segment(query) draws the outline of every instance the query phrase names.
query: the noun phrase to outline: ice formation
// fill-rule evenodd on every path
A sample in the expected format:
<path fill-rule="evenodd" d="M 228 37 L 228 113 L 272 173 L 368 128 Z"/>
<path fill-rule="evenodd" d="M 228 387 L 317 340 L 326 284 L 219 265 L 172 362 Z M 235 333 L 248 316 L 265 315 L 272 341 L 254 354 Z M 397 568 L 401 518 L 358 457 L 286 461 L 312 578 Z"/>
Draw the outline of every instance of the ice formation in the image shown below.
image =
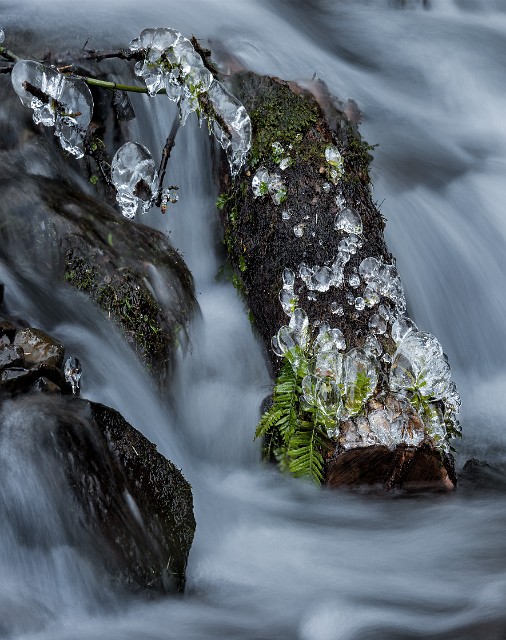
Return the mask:
<path fill-rule="evenodd" d="M 116 198 L 124 216 L 131 219 L 139 212 L 145 213 L 153 205 L 158 189 L 158 177 L 154 162 L 149 150 L 139 143 L 127 142 L 116 153 L 111 164 L 111 178 L 116 190 Z"/>
<path fill-rule="evenodd" d="M 167 28 L 144 29 L 140 35 L 130 43 L 130 51 L 142 53 L 143 59 L 137 62 L 135 68 L 136 74 L 143 78 L 151 97 L 164 88 L 169 99 L 177 103 L 183 126 L 191 112 L 196 112 L 200 120 L 203 115 L 208 119 L 209 128 L 227 154 L 232 175 L 236 175 L 243 165 L 251 145 L 251 121 L 244 107 L 212 74 L 205 66 L 201 57 L 194 48 L 191 41 L 175 30 Z"/>
<path fill-rule="evenodd" d="M 72 390 L 73 394 L 77 394 L 80 387 L 80 381 L 82 374 L 82 369 L 80 361 L 75 357 L 71 356 L 65 361 L 64 368 L 64 376 L 67 383 L 71 385 Z"/>
<path fill-rule="evenodd" d="M 264 167 L 260 167 L 253 176 L 252 181 L 252 190 L 255 198 L 269 194 L 274 204 L 278 205 L 282 203 L 286 200 L 286 186 L 284 182 L 277 173 L 269 173 Z"/>
<path fill-rule="evenodd" d="M 64 76 L 54 68 L 34 61 L 20 60 L 15 65 L 11 74 L 11 82 L 22 103 L 33 110 L 33 119 L 36 124 L 55 127 L 55 134 L 59 139 L 63 149 L 78 158 L 83 157 L 83 141 L 92 116 L 93 104 L 91 93 L 88 87 L 83 81 Z"/>
<path fill-rule="evenodd" d="M 0 26 L 0 44 L 2 44 L 3 43 L 5 39 L 5 35 L 3 30 Z"/>

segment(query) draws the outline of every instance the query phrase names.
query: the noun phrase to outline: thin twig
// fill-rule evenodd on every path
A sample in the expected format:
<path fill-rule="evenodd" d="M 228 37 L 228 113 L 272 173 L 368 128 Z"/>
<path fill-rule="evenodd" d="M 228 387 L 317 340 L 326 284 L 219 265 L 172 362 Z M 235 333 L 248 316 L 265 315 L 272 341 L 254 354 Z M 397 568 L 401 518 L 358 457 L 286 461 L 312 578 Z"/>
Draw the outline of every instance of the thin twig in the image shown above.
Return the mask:
<path fill-rule="evenodd" d="M 100 80 L 91 77 L 72 74 L 70 77 L 81 80 L 91 86 L 97 86 L 109 90 L 114 90 L 131 92 L 147 94 L 148 92 L 147 88 L 137 85 L 128 85 L 112 82 Z M 161 89 L 156 93 L 161 94 L 166 94 L 166 89 Z"/>
<path fill-rule="evenodd" d="M 7 49 L 4 47 L 0 46 L 0 56 L 3 56 L 2 57 L 10 62 L 14 62 L 14 63 L 20 60 L 20 58 L 15 54 L 11 51 Z"/>
<path fill-rule="evenodd" d="M 180 120 L 177 115 L 173 123 L 165 144 L 162 154 L 159 170 L 159 191 L 155 206 L 161 206 L 161 201 L 163 188 L 163 184 L 165 177 L 167 165 L 172 150 L 175 144 L 175 139 L 180 126 Z"/>

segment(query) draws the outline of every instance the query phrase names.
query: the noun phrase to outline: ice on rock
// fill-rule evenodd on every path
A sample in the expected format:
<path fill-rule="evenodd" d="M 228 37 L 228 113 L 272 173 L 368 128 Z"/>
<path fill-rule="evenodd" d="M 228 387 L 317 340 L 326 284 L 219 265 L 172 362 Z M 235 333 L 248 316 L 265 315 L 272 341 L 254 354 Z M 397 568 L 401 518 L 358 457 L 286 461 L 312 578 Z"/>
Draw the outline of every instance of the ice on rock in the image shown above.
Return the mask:
<path fill-rule="evenodd" d="M 417 327 L 414 322 L 410 319 L 405 317 L 400 317 L 395 320 L 392 326 L 391 331 L 391 336 L 394 342 L 398 344 L 412 331 L 417 331 Z"/>
<path fill-rule="evenodd" d="M 289 210 L 284 210 L 282 213 L 282 219 L 286 221 L 290 219 L 291 218 L 291 214 L 290 214 Z"/>
<path fill-rule="evenodd" d="M 369 283 L 364 290 L 364 294 L 363 295 L 365 302 L 368 307 L 372 307 L 376 305 L 380 302 L 380 296 L 376 289 L 372 286 Z"/>
<path fill-rule="evenodd" d="M 145 213 L 151 207 L 158 188 L 158 177 L 153 159 L 148 149 L 139 143 L 127 142 L 116 153 L 111 164 L 111 178 L 116 190 L 116 198 L 124 216 L 131 219 L 139 212 Z"/>
<path fill-rule="evenodd" d="M 328 145 L 325 150 L 325 157 L 327 162 L 330 166 L 330 176 L 335 183 L 343 175 L 344 171 L 344 162 L 342 156 L 339 151 L 338 148 L 333 145 Z"/>
<path fill-rule="evenodd" d="M 444 399 L 449 390 L 451 371 L 441 346 L 437 339 L 429 333 L 410 331 L 399 344 L 392 363 L 389 381 L 390 388 L 394 391 L 398 391 L 402 389 L 420 388 L 423 395 L 432 396 L 435 400 Z"/>
<path fill-rule="evenodd" d="M 326 193 L 329 193 L 331 189 L 332 185 L 328 182 L 324 182 L 322 186 L 322 190 Z"/>
<path fill-rule="evenodd" d="M 288 326 L 284 325 L 279 330 L 276 337 L 277 339 L 277 345 L 279 349 L 283 355 L 296 346 L 296 343 Z"/>
<path fill-rule="evenodd" d="M 53 68 L 34 61 L 20 60 L 15 65 L 11 74 L 11 82 L 22 103 L 33 110 L 33 119 L 35 123 L 55 127 L 55 134 L 59 139 L 61 146 L 68 152 L 78 158 L 83 157 L 83 141 L 92 116 L 93 106 L 93 101 L 91 93 L 87 85 L 82 81 L 67 77 L 63 75 Z"/>
<path fill-rule="evenodd" d="M 368 413 L 368 419 L 370 428 L 378 443 L 386 446 L 392 449 L 402 442 L 403 438 L 403 424 L 401 420 L 396 420 L 392 421 L 387 411 L 383 409 L 378 409 Z"/>
<path fill-rule="evenodd" d="M 213 131 L 222 147 L 226 151 L 232 175 L 236 175 L 244 163 L 251 146 L 251 121 L 243 105 L 217 80 L 213 81 L 207 93 L 210 104 L 216 116 L 213 122 Z"/>
<path fill-rule="evenodd" d="M 344 309 L 342 305 L 340 305 L 336 302 L 332 302 L 331 307 L 331 313 L 337 315 L 341 317 L 344 315 Z"/>
<path fill-rule="evenodd" d="M 289 289 L 283 288 L 279 293 L 279 299 L 284 312 L 289 316 L 291 316 L 295 309 L 298 302 L 298 297 L 294 294 L 293 289 Z"/>
<path fill-rule="evenodd" d="M 347 208 L 339 212 L 336 216 L 334 222 L 334 229 L 337 231 L 341 231 L 345 233 L 358 235 L 362 234 L 363 226 L 360 215 L 355 211 L 349 208 Z"/>
<path fill-rule="evenodd" d="M 256 172 L 252 179 L 252 188 L 253 194 L 255 198 L 260 197 L 266 195 L 269 191 L 269 173 L 264 167 L 260 167 Z"/>
<path fill-rule="evenodd" d="M 366 354 L 371 357 L 376 358 L 382 354 L 383 350 L 381 345 L 377 338 L 373 335 L 368 335 L 364 343 L 364 347 L 363 348 Z"/>
<path fill-rule="evenodd" d="M 0 26 L 0 44 L 2 44 L 3 43 L 5 39 L 5 35 L 3 30 Z"/>
<path fill-rule="evenodd" d="M 335 202 L 338 209 L 340 211 L 345 208 L 346 201 L 342 193 L 338 193 L 335 197 Z"/>
<path fill-rule="evenodd" d="M 356 288 L 360 285 L 360 277 L 356 274 L 352 274 L 349 279 L 348 282 L 351 287 Z"/>

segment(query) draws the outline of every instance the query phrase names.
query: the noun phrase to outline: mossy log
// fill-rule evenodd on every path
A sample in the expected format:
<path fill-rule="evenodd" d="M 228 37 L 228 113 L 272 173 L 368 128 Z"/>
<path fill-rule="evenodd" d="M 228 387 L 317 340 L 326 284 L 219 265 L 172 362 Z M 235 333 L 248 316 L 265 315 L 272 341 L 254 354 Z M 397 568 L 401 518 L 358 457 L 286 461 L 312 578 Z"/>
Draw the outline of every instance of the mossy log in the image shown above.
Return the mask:
<path fill-rule="evenodd" d="M 384 240 L 385 221 L 373 200 L 369 172 L 372 148 L 361 138 L 356 125 L 357 107 L 352 103 L 345 105 L 330 96 L 322 82 L 314 83 L 311 91 L 278 79 L 241 71 L 229 79 L 229 87 L 245 106 L 252 120 L 252 149 L 247 167 L 233 180 L 223 162 L 220 172 L 221 193 L 217 205 L 221 209 L 227 250 L 255 326 L 265 345 L 277 382 L 272 410 L 265 415 L 256 434 L 264 437 L 268 454 L 296 475 L 309 475 L 332 486 L 362 484 L 362 480 L 388 488 L 403 486 L 408 476 L 410 487 L 446 489 L 454 486 L 453 462 L 448 450 L 445 405 L 432 389 L 425 394 L 426 381 L 419 376 L 401 397 L 391 392 L 389 380 L 400 341 L 393 338 L 392 326 L 397 319 L 417 329 L 405 315 L 405 299 L 393 259 Z M 354 390 L 346 380 L 346 356 L 334 355 L 334 359 L 345 372 L 344 378 L 323 371 L 316 355 L 317 332 L 324 326 L 338 328 L 344 337 L 343 348 L 360 360 L 366 353 L 373 373 L 356 379 Z M 362 270 L 365 259 L 371 259 L 392 282 L 379 285 Z M 384 447 L 381 431 L 390 432 L 393 422 L 402 420 L 397 440 Z M 383 458 L 376 478 L 368 474 L 372 444 L 377 458 Z M 311 396 L 308 379 L 327 394 L 323 403 Z M 343 396 L 334 400 L 338 412 L 329 417 L 325 404 L 332 393 Z M 353 472 L 343 473 L 345 459 L 353 458 Z M 441 346 L 431 335 L 418 333 L 420 339 Z M 319 283 L 320 274 L 334 278 L 333 284 Z M 279 370 L 288 357 L 295 374 L 290 378 L 290 367 Z M 447 364 L 441 349 L 441 369 L 447 378 Z M 423 446 L 425 454 L 413 457 L 416 446 Z M 307 330 L 310 335 L 301 342 L 296 335 Z M 295 341 L 295 348 L 282 344 L 284 338 Z M 391 460 L 410 459 L 400 466 Z M 278 332 L 283 325 L 287 328 L 282 337 Z M 357 452 L 350 457 L 356 440 Z M 287 401 L 287 390 L 294 394 Z M 411 453 L 405 454 L 406 442 Z"/>

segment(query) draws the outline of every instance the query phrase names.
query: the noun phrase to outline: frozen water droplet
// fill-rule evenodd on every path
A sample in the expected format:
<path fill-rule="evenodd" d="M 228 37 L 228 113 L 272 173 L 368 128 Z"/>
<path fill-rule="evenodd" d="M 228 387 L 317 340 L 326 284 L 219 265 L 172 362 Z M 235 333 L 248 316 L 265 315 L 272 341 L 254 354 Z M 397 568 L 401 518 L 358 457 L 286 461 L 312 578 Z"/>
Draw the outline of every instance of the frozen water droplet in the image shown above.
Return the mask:
<path fill-rule="evenodd" d="M 91 93 L 87 85 L 82 81 L 64 76 L 55 69 L 37 62 L 24 60 L 20 60 L 15 64 L 11 74 L 11 82 L 22 103 L 33 110 L 33 122 L 47 126 L 55 126 L 55 134 L 59 139 L 61 146 L 69 153 L 80 159 L 84 154 L 82 146 L 84 138 L 92 116 L 93 104 Z"/>
<path fill-rule="evenodd" d="M 212 124 L 214 133 L 223 149 L 226 151 L 232 175 L 236 175 L 244 163 L 251 146 L 251 121 L 243 105 L 217 80 L 213 80 L 207 94 L 211 106 L 217 117 Z"/>
<path fill-rule="evenodd" d="M 368 307 L 372 307 L 379 303 L 380 297 L 376 290 L 372 287 L 368 285 L 365 289 L 363 295 L 365 302 Z"/>
<path fill-rule="evenodd" d="M 390 354 L 386 353 L 384 353 L 381 359 L 384 363 L 388 364 L 392 362 L 392 358 Z"/>
<path fill-rule="evenodd" d="M 302 393 L 304 400 L 311 406 L 316 406 L 316 387 L 318 380 L 316 376 L 309 374 L 303 378 L 301 383 Z"/>
<path fill-rule="evenodd" d="M 328 182 L 324 182 L 322 186 L 322 190 L 326 193 L 329 193 L 331 189 L 331 184 Z"/>
<path fill-rule="evenodd" d="M 363 298 L 361 297 L 357 297 L 355 300 L 354 305 L 357 311 L 361 311 L 365 309 L 365 302 Z"/>
<path fill-rule="evenodd" d="M 71 356 L 65 361 L 64 368 L 64 375 L 66 382 L 71 385 L 73 394 L 77 394 L 79 390 L 80 386 L 80 381 L 82 374 L 82 369 L 80 361 L 75 357 Z"/>
<path fill-rule="evenodd" d="M 373 393 L 376 387 L 378 380 L 378 374 L 374 365 L 374 361 L 361 349 L 353 349 L 344 356 L 343 365 L 343 382 L 346 398 L 346 408 L 350 416 L 358 413 L 366 401 Z"/>
<path fill-rule="evenodd" d="M 363 260 L 360 264 L 359 269 L 359 273 L 362 278 L 367 282 L 372 279 L 377 277 L 380 266 L 380 262 L 376 258 L 372 257 L 368 257 Z"/>
<path fill-rule="evenodd" d="M 306 226 L 302 223 L 301 223 L 293 227 L 294 236 L 295 235 L 297 237 L 302 237 L 304 233 L 304 226 Z"/>
<path fill-rule="evenodd" d="M 284 210 L 282 213 L 282 219 L 286 221 L 290 219 L 291 217 L 290 212 L 288 210 Z"/>
<path fill-rule="evenodd" d="M 295 309 L 298 302 L 298 297 L 294 294 L 293 289 L 287 289 L 283 288 L 279 293 L 279 299 L 282 306 L 283 310 L 287 315 L 291 316 Z"/>
<path fill-rule="evenodd" d="M 330 333 L 334 344 L 334 348 L 338 350 L 346 350 L 346 344 L 344 336 L 341 330 L 337 328 L 331 328 Z"/>
<path fill-rule="evenodd" d="M 295 275 L 293 271 L 291 269 L 285 268 L 283 271 L 282 277 L 283 281 L 283 288 L 293 290 L 295 279 Z"/>
<path fill-rule="evenodd" d="M 314 294 L 309 293 L 307 296 L 307 299 L 310 301 L 316 301 L 317 298 L 316 297 Z"/>
<path fill-rule="evenodd" d="M 394 319 L 394 317 L 391 308 L 386 304 L 381 304 L 378 308 L 378 314 L 383 318 L 384 318 L 387 323 L 391 323 Z"/>
<path fill-rule="evenodd" d="M 285 184 L 278 174 L 270 174 L 268 181 L 268 190 L 274 203 L 274 204 L 278 205 L 285 201 L 287 193 Z"/>
<path fill-rule="evenodd" d="M 387 324 L 384 318 L 378 314 L 374 314 L 370 317 L 368 325 L 371 332 L 377 334 L 381 335 L 385 333 L 387 328 Z"/>
<path fill-rule="evenodd" d="M 277 335 L 272 337 L 271 342 L 272 349 L 276 356 L 281 357 L 284 355 L 284 351 L 280 347 Z"/>
<path fill-rule="evenodd" d="M 309 321 L 306 312 L 300 308 L 296 308 L 291 316 L 289 324 L 289 329 L 294 339 L 300 347 L 304 350 L 307 346 L 309 338 Z"/>
<path fill-rule="evenodd" d="M 334 350 L 327 351 L 322 351 L 317 354 L 315 365 L 315 375 L 319 377 L 333 377 L 336 381 L 340 381 L 342 376 L 342 366 L 343 358 L 342 354 Z"/>
<path fill-rule="evenodd" d="M 389 382 L 390 388 L 394 391 L 411 388 L 420 389 L 423 395 L 430 396 L 437 400 L 444 398 L 449 388 L 451 371 L 440 344 L 434 336 L 425 332 L 410 331 L 399 344 L 392 363 Z"/>
<path fill-rule="evenodd" d="M 358 275 L 356 274 L 352 274 L 349 279 L 348 282 L 351 287 L 356 288 L 360 285 L 360 279 Z"/>
<path fill-rule="evenodd" d="M 296 343 L 288 326 L 284 325 L 279 330 L 277 334 L 277 344 L 278 348 L 282 353 L 283 355 L 296 346 Z"/>
<path fill-rule="evenodd" d="M 344 162 L 342 157 L 338 149 L 333 145 L 328 145 L 325 150 L 325 156 L 327 163 L 331 166 L 330 172 L 330 176 L 335 183 L 343 174 L 344 172 Z"/>
<path fill-rule="evenodd" d="M 331 303 L 331 313 L 336 314 L 337 314 L 339 306 L 337 302 L 336 303 L 335 301 Z"/>
<path fill-rule="evenodd" d="M 409 332 L 418 330 L 414 322 L 410 319 L 405 317 L 401 317 L 396 319 L 392 325 L 391 334 L 392 338 L 396 344 L 399 344 Z"/>
<path fill-rule="evenodd" d="M 349 291 L 346 294 L 346 302 L 350 305 L 354 306 L 355 302 L 355 297 L 353 293 Z"/>
<path fill-rule="evenodd" d="M 0 26 L 0 44 L 2 44 L 3 43 L 5 39 L 5 35 L 3 30 Z"/>
<path fill-rule="evenodd" d="M 260 167 L 256 172 L 252 179 L 252 189 L 254 197 L 260 197 L 268 194 L 269 190 L 268 184 L 269 180 L 269 173 L 264 167 Z"/>
<path fill-rule="evenodd" d="M 324 292 L 328 291 L 332 283 L 333 279 L 333 272 L 328 266 L 324 266 L 320 268 L 316 268 L 312 276 L 311 282 L 309 288 L 320 292 Z"/>
<path fill-rule="evenodd" d="M 338 193 L 335 197 L 335 202 L 338 209 L 340 211 L 344 209 L 346 204 L 346 201 L 342 193 Z"/>
<path fill-rule="evenodd" d="M 373 335 L 368 335 L 364 343 L 364 348 L 365 353 L 371 357 L 377 358 L 381 355 L 383 350 L 381 345 L 377 338 Z"/>
<path fill-rule="evenodd" d="M 132 142 L 127 142 L 116 152 L 111 165 L 111 178 L 116 190 L 116 199 L 122 210 L 123 215 L 128 218 L 133 218 L 139 211 L 144 213 L 151 207 L 158 188 L 158 177 L 153 159 L 148 149 L 142 145 Z"/>
<path fill-rule="evenodd" d="M 283 157 L 279 162 L 279 166 L 282 171 L 284 171 L 289 167 L 292 165 L 292 161 L 290 157 L 286 156 L 288 157 Z"/>
<path fill-rule="evenodd" d="M 336 215 L 334 222 L 334 229 L 337 231 L 341 231 L 345 233 L 360 235 L 363 230 L 362 220 L 357 212 L 349 208 L 343 210 Z"/>

